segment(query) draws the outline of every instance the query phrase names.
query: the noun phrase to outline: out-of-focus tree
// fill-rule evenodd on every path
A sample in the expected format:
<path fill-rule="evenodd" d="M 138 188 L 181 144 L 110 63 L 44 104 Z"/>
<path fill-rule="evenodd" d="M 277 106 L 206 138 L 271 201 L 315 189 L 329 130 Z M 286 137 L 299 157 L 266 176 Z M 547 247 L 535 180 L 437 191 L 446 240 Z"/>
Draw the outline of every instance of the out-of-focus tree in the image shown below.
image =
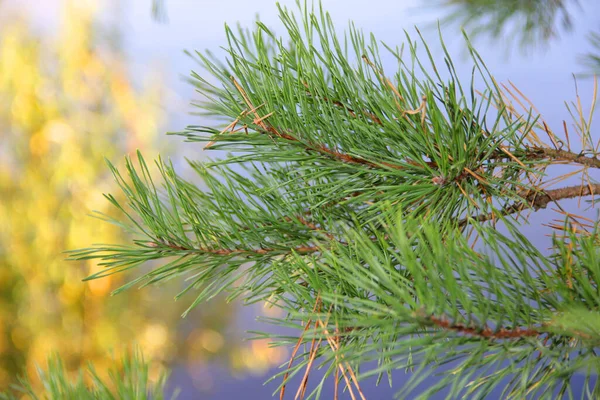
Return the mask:
<path fill-rule="evenodd" d="M 549 40 L 557 37 L 561 30 L 570 31 L 574 25 L 568 7 L 579 2 L 575 0 L 436 0 L 435 5 L 448 8 L 448 14 L 444 21 L 450 23 L 458 23 L 464 27 L 472 37 L 482 34 L 488 34 L 494 39 L 513 40 L 518 42 L 521 46 L 537 45 L 545 43 Z"/>
<path fill-rule="evenodd" d="M 165 21 L 167 18 L 166 10 L 165 5 L 165 0 L 152 0 L 152 14 L 155 19 L 159 21 Z"/>
<path fill-rule="evenodd" d="M 588 37 L 588 40 L 591 46 L 591 50 L 583 57 L 583 63 L 587 70 L 586 72 L 597 75 L 600 74 L 600 31 L 598 32 L 591 32 Z"/>
<path fill-rule="evenodd" d="M 50 353 L 57 352 L 63 360 L 67 371 L 74 372 L 91 361 L 100 374 L 108 369 L 119 352 L 137 342 L 147 359 L 152 359 L 155 377 L 161 364 L 172 358 L 196 366 L 223 357 L 238 371 L 264 371 L 284 359 L 283 349 L 270 349 L 262 342 L 244 345 L 237 330 L 232 329 L 236 311 L 222 299 L 215 299 L 210 310 L 195 310 L 182 328 L 178 307 L 156 307 L 160 302 L 173 297 L 177 288 L 162 288 L 153 292 L 131 291 L 108 299 L 111 291 L 119 287 L 124 279 L 118 276 L 82 284 L 82 279 L 101 268 L 90 262 L 65 262 L 63 253 L 65 249 L 80 247 L 90 242 L 123 241 L 124 235 L 118 227 L 102 224 L 88 215 L 94 210 L 110 215 L 109 206 L 101 193 L 115 192 L 115 184 L 103 158 L 112 159 L 139 149 L 152 154 L 163 113 L 160 101 L 164 89 L 154 81 L 141 90 L 136 89 L 127 72 L 127 65 L 116 44 L 110 42 L 111 32 L 96 23 L 99 2 L 65 1 L 62 32 L 52 40 L 35 35 L 26 22 L 3 23 L 0 34 L 0 244 L 0 388 L 5 387 L 27 368 L 30 376 L 36 376 L 33 366 L 43 364 Z"/>
<path fill-rule="evenodd" d="M 128 153 L 138 148 L 152 152 L 162 113 L 160 103 L 161 87 L 153 82 L 143 92 L 133 87 L 121 56 L 111 43 L 100 40 L 94 25 L 95 8 L 91 2 L 65 2 L 62 31 L 55 40 L 43 40 L 32 34 L 25 22 L 3 24 L 0 42 L 0 189 L 0 384 L 5 385 L 26 365 L 31 369 L 37 363 L 42 363 L 51 351 L 60 352 L 68 369 L 73 370 L 88 360 L 93 361 L 99 371 L 109 364 L 108 351 L 134 341 L 140 344 L 149 358 L 160 361 L 170 354 L 172 333 L 166 326 L 175 326 L 179 316 L 172 308 L 168 315 L 148 305 L 152 294 L 138 293 L 106 300 L 111 290 L 119 284 L 118 278 L 84 284 L 80 281 L 96 268 L 90 263 L 68 263 L 64 261 L 63 250 L 94 241 L 116 240 L 123 235 L 111 227 L 99 227 L 94 219 L 87 216 L 91 210 L 106 211 L 101 191 L 109 191 L 112 184 L 105 167 L 104 157 L 112 158 L 124 151 Z"/>
<path fill-rule="evenodd" d="M 434 0 L 433 5 L 446 9 L 446 14 L 442 18 L 443 24 L 459 24 L 465 29 L 471 38 L 487 35 L 494 40 L 510 46 L 515 43 L 523 49 L 535 46 L 545 46 L 562 34 L 574 30 L 576 18 L 573 11 L 577 6 L 585 7 L 585 1 L 581 5 L 579 0 Z M 583 75 L 591 75 L 600 73 L 600 32 L 590 32 L 588 36 L 590 50 L 579 59 L 584 67 Z"/>

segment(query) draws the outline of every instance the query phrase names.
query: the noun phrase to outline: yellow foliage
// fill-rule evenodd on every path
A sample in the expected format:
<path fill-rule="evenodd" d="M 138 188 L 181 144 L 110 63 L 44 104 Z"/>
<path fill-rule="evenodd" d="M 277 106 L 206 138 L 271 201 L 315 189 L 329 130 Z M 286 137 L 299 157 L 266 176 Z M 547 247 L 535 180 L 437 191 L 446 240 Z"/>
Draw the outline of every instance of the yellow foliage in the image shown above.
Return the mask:
<path fill-rule="evenodd" d="M 134 344 L 139 345 L 147 359 L 153 360 L 153 371 L 174 356 L 195 366 L 227 352 L 233 369 L 261 372 L 283 361 L 283 350 L 270 348 L 262 341 L 242 347 L 235 332 L 224 333 L 234 318 L 233 308 L 218 298 L 208 308 L 195 310 L 188 318 L 183 340 L 176 340 L 183 305 L 178 308 L 172 299 L 177 287 L 127 291 L 114 297 L 109 294 L 122 283 L 123 274 L 84 283 L 80 280 L 101 268 L 90 263 L 65 262 L 63 250 L 86 247 L 91 243 L 113 243 L 126 239 L 119 228 L 89 217 L 92 210 L 111 215 L 113 209 L 101 193 L 120 193 L 104 161 L 105 157 L 114 162 L 139 149 L 150 159 L 156 154 L 153 147 L 161 121 L 161 88 L 155 85 L 141 92 L 133 86 L 117 49 L 110 43 L 98 41 L 94 31 L 94 1 L 65 1 L 61 35 L 55 41 L 33 35 L 25 21 L 0 24 L 0 390 L 15 381 L 16 375 L 26 371 L 33 377 L 35 365 L 42 365 L 51 353 L 58 352 L 72 372 L 91 361 L 100 373 L 122 351 Z"/>
<path fill-rule="evenodd" d="M 27 367 L 31 373 L 36 363 L 42 365 L 51 352 L 58 352 L 73 369 L 90 361 L 107 364 L 111 350 L 125 350 L 124 346 L 147 341 L 146 356 L 159 361 L 169 357 L 173 331 L 166 328 L 167 324 L 175 325 L 179 318 L 174 306 L 170 314 L 156 313 L 147 305 L 150 292 L 132 291 L 125 296 L 109 298 L 110 292 L 121 282 L 111 278 L 94 281 L 88 286 L 81 279 L 98 269 L 94 265 L 64 261 L 63 250 L 89 245 L 93 242 L 112 242 L 121 235 L 119 230 L 88 216 L 92 209 L 111 214 L 108 202 L 102 197 L 101 192 L 118 192 L 104 162 L 104 156 L 114 160 L 139 148 L 151 156 L 161 113 L 160 104 L 161 88 L 155 85 L 141 93 L 132 86 L 118 52 L 110 43 L 94 42 L 94 9 L 74 0 L 65 4 L 63 31 L 56 40 L 41 39 L 32 35 L 24 21 L 2 25 L 0 36 L 0 196 L 0 387 L 4 387 Z M 140 318 L 132 318 L 128 309 L 140 314 Z"/>

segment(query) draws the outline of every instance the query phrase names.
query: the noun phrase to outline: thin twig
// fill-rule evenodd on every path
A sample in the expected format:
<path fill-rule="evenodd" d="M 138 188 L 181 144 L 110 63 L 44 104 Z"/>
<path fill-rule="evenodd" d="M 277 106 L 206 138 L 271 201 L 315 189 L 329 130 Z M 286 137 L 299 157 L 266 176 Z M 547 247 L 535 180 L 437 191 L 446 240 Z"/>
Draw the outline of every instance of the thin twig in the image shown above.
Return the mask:
<path fill-rule="evenodd" d="M 553 160 L 560 160 L 583 165 L 590 167 L 596 168 L 600 168 L 600 160 L 597 156 L 589 157 L 583 154 L 562 150 L 557 150 L 549 148 L 532 148 L 530 154 L 526 157 L 529 159 L 537 157 L 538 158 L 549 158 Z"/>
<path fill-rule="evenodd" d="M 303 400 L 307 389 L 308 378 L 313 364 L 315 359 L 322 340 L 321 336 L 316 343 L 316 336 L 312 339 L 311 346 L 309 353 L 309 361 L 307 364 L 306 370 L 300 385 L 296 394 L 295 400 L 297 400 L 299 396 Z M 325 323 L 326 325 L 329 321 L 329 317 L 331 314 L 331 310 L 333 307 L 333 302 L 328 311 L 327 319 Z M 319 305 L 318 309 L 319 313 L 321 309 L 321 305 Z M 317 325 L 319 324 L 315 324 L 315 332 L 316 334 Z M 317 321 L 320 322 L 320 320 Z"/>
<path fill-rule="evenodd" d="M 534 328 L 501 328 L 494 330 L 488 327 L 481 328 L 469 326 L 459 323 L 454 323 L 443 317 L 430 316 L 425 318 L 429 322 L 437 327 L 458 332 L 467 335 L 493 339 L 518 339 L 528 337 L 541 336 L 539 335 L 545 334 Z"/>
<path fill-rule="evenodd" d="M 194 253 L 216 255 L 220 256 L 243 255 L 252 254 L 265 255 L 271 253 L 281 253 L 282 251 L 291 253 L 292 251 L 303 254 L 312 253 L 320 251 L 320 246 L 300 246 L 287 249 L 262 248 L 254 249 L 224 249 L 202 248 L 203 247 L 195 248 L 191 248 L 178 245 L 172 243 L 158 242 L 148 242 L 147 245 L 151 247 L 157 248 L 164 246 L 172 249 Z"/>
<path fill-rule="evenodd" d="M 535 211 L 546 208 L 549 203 L 564 199 L 586 196 L 596 193 L 600 193 L 600 184 L 591 184 L 585 187 L 577 186 L 572 186 L 556 189 L 540 191 L 534 192 L 524 197 L 523 201 L 513 204 L 495 212 L 491 212 L 487 214 L 483 214 L 473 217 L 466 217 L 459 222 L 459 226 L 465 226 L 471 221 L 485 222 L 492 219 L 497 215 L 504 216 L 519 212 L 525 209 L 531 209 Z"/>
<path fill-rule="evenodd" d="M 280 392 L 280 400 L 283 400 L 285 393 L 286 386 L 289 373 L 291 366 L 300 347 L 302 343 L 304 335 L 311 325 L 312 323 L 311 319 L 309 319 L 293 350 L 289 361 L 286 372 L 283 378 L 283 383 Z M 320 299 L 320 295 L 318 292 L 313 309 L 313 314 L 320 305 L 321 300 Z"/>
<path fill-rule="evenodd" d="M 343 369 L 347 369 L 352 381 L 354 384 L 362 400 L 366 400 L 366 399 L 361 389 L 357 378 L 352 368 L 347 361 L 344 368 L 344 362 L 342 361 L 338 364 L 342 368 L 341 370 L 345 378 L 345 373 Z M 316 324 L 320 324 L 323 328 L 323 331 L 330 346 L 335 353 L 336 351 L 336 360 L 337 358 L 337 352 L 339 349 L 339 344 L 334 341 L 331 337 L 331 335 L 322 321 L 318 320 L 317 319 Z M 350 385 L 348 387 L 352 397 L 354 398 Z M 343 359 L 343 354 L 340 354 L 340 358 Z M 349 385 L 347 378 L 346 379 L 347 385 Z"/>

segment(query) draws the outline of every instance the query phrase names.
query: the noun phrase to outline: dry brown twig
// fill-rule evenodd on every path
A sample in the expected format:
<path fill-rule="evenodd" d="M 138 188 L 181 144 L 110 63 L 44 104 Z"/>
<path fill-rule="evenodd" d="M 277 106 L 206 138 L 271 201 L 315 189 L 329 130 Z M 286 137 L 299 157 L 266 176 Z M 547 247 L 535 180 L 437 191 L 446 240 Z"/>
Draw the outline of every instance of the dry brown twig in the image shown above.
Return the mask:
<path fill-rule="evenodd" d="M 284 374 L 283 381 L 280 392 L 280 400 L 284 400 L 285 391 L 287 383 L 287 380 L 289 376 L 289 371 L 295 359 L 297 353 L 303 341 L 304 336 L 306 332 L 310 327 L 312 323 L 312 319 L 309 319 L 306 324 L 293 350 L 289 360 L 286 373 Z M 321 302 L 319 293 L 317 295 L 313 309 L 313 314 L 320 306 Z"/>

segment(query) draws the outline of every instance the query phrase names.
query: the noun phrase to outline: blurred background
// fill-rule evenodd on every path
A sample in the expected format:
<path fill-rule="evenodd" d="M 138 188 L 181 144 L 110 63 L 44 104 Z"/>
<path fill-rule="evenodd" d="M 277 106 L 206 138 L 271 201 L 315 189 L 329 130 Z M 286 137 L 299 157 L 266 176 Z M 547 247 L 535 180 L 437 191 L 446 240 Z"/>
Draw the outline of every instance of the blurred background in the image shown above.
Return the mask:
<path fill-rule="evenodd" d="M 247 330 L 266 329 L 254 317 L 274 312 L 261 306 L 243 307 L 218 299 L 197 308 L 184 320 L 180 316 L 189 304 L 189 297 L 175 303 L 173 299 L 179 288 L 176 283 L 126 291 L 114 297 L 109 294 L 137 272 L 81 283 L 82 279 L 99 268 L 92 263 L 65 262 L 63 251 L 96 243 L 128 240 L 118 228 L 89 217 L 90 212 L 114 213 L 102 193 L 119 194 L 103 159 L 121 165 L 124 156 L 140 149 L 149 160 L 159 154 L 171 157 L 185 175 L 184 156 L 197 159 L 205 157 L 200 145 L 185 144 L 164 132 L 181 130 L 188 124 L 208 124 L 191 114 L 194 91 L 184 79 L 195 66 L 183 50 L 217 50 L 224 42 L 223 23 L 251 25 L 258 14 L 263 22 L 281 32 L 274 0 L 32 0 L 0 0 L 0 392 L 20 374 L 33 373 L 52 351 L 59 353 L 72 372 L 91 361 L 100 372 L 120 353 L 137 343 L 152 362 L 153 373 L 168 365 L 173 371 L 169 387 L 180 387 L 182 399 L 229 399 L 244 392 L 244 398 L 269 398 L 279 382 L 262 385 L 290 355 L 283 348 L 269 348 L 265 341 L 244 341 Z M 392 46 L 404 41 L 404 31 L 417 26 L 437 51 L 438 21 L 460 74 L 468 78 L 471 71 L 460 28 L 466 29 L 498 82 L 513 82 L 536 106 L 551 126 L 560 127 L 569 117 L 563 101 L 575 99 L 576 86 L 584 104 L 588 104 L 593 90 L 589 76 L 600 69 L 600 26 L 600 4 L 591 0 L 440 0 L 371 1 L 322 0 L 342 31 L 349 19 Z M 378 398 L 390 398 L 393 389 L 366 387 L 366 394 Z M 294 8 L 294 0 L 280 2 Z M 539 226 L 523 227 L 532 232 Z M 392 58 L 385 61 L 394 69 Z"/>

